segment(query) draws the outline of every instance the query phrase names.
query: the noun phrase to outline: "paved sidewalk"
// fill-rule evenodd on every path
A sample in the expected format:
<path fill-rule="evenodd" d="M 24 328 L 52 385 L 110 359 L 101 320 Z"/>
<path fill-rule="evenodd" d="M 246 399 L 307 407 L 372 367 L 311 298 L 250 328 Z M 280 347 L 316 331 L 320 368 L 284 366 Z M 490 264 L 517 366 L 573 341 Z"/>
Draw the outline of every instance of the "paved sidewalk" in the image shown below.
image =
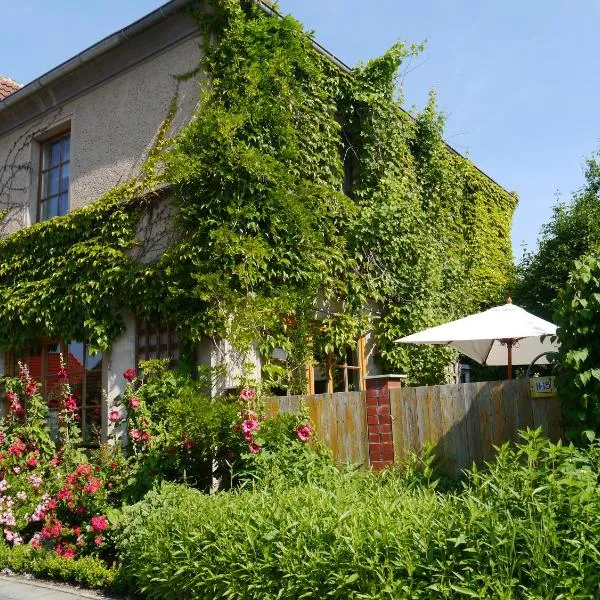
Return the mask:
<path fill-rule="evenodd" d="M 0 576 L 0 600 L 60 600 L 107 599 L 111 597 L 95 592 L 57 584 L 53 584 L 17 576 Z"/>

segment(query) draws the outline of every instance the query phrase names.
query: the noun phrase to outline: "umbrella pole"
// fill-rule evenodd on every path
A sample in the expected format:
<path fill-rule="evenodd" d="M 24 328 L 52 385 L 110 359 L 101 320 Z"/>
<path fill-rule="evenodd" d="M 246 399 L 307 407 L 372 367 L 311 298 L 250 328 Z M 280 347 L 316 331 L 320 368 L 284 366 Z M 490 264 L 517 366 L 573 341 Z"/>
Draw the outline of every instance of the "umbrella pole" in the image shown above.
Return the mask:
<path fill-rule="evenodd" d="M 507 377 L 510 381 L 513 377 L 512 376 L 512 349 L 514 341 L 512 340 L 508 340 L 507 343 L 507 352 L 508 356 L 507 365 Z"/>

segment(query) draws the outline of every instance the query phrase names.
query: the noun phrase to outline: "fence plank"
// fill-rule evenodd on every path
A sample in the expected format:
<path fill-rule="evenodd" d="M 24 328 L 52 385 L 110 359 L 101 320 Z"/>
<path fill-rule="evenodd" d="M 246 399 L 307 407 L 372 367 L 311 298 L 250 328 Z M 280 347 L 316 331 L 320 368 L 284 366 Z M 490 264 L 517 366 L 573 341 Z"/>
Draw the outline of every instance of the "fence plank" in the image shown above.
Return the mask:
<path fill-rule="evenodd" d="M 394 448 L 394 458 L 395 462 L 401 462 L 406 456 L 408 452 L 408 447 L 405 440 L 404 423 L 408 412 L 403 403 L 403 394 L 406 389 L 400 388 L 390 389 L 390 400 L 392 420 L 392 432 Z"/>
<path fill-rule="evenodd" d="M 403 438 L 405 442 L 407 453 L 412 452 L 417 453 L 422 447 L 419 430 L 418 407 L 417 388 L 405 388 L 402 395 L 403 407 L 406 417 L 403 424 Z"/>

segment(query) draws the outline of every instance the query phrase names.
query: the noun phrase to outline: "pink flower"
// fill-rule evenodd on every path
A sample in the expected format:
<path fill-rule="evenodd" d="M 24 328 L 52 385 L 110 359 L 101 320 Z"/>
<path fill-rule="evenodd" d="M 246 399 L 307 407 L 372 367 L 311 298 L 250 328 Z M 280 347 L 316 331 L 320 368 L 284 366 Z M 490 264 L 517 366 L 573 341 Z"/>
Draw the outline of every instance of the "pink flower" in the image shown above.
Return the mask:
<path fill-rule="evenodd" d="M 251 442 L 248 446 L 250 452 L 254 454 L 258 454 L 262 450 L 262 446 L 254 442 Z"/>
<path fill-rule="evenodd" d="M 5 441 L 5 436 L 4 432 L 0 431 L 0 445 L 3 445 Z"/>
<path fill-rule="evenodd" d="M 67 379 L 68 375 L 66 369 L 62 366 L 61 366 L 57 374 L 58 375 L 58 379 L 63 381 Z"/>
<path fill-rule="evenodd" d="M 31 381 L 26 384 L 26 388 L 25 388 L 27 395 L 32 396 L 36 393 L 37 389 L 37 384 L 33 381 Z"/>
<path fill-rule="evenodd" d="M 61 460 L 57 458 L 53 458 L 49 460 L 49 462 L 50 466 L 55 467 L 56 467 L 60 464 Z"/>
<path fill-rule="evenodd" d="M 105 530 L 108 526 L 108 522 L 105 516 L 95 516 L 91 518 L 90 522 L 93 532 L 101 532 Z"/>
<path fill-rule="evenodd" d="M 94 540 L 94 541 L 97 546 L 101 546 L 103 544 L 104 540 L 105 539 L 101 536 L 96 536 Z"/>
<path fill-rule="evenodd" d="M 113 423 L 114 423 L 118 422 L 122 420 L 124 416 L 120 409 L 115 407 L 110 410 L 108 416 L 108 420 Z"/>
<path fill-rule="evenodd" d="M 43 542 L 43 538 L 41 534 L 40 533 L 36 533 L 31 539 L 30 541 L 30 545 L 35 549 L 37 549 L 41 548 Z"/>
<path fill-rule="evenodd" d="M 140 407 L 140 400 L 137 396 L 133 396 L 130 400 L 129 403 L 130 407 L 135 411 L 136 410 Z"/>
<path fill-rule="evenodd" d="M 123 376 L 127 381 L 131 383 L 136 377 L 136 373 L 135 369 L 131 368 L 123 372 Z"/>
<path fill-rule="evenodd" d="M 243 434 L 244 439 L 248 441 L 250 441 L 253 439 L 253 435 L 251 432 L 247 432 Z"/>
<path fill-rule="evenodd" d="M 244 420 L 241 427 L 244 434 L 253 432 L 254 431 L 259 431 L 260 429 L 260 425 L 257 420 L 251 419 L 246 419 L 248 420 Z"/>
<path fill-rule="evenodd" d="M 239 397 L 243 400 L 248 401 L 253 401 L 255 397 L 255 390 L 251 388 L 246 388 L 244 387 L 241 392 Z"/>
<path fill-rule="evenodd" d="M 32 457 L 27 460 L 27 466 L 30 468 L 36 468 L 38 464 L 38 463 L 37 459 Z"/>
<path fill-rule="evenodd" d="M 312 432 L 312 428 L 309 422 L 305 424 L 300 426 L 296 430 L 296 435 L 300 441 L 305 442 L 309 440 L 311 436 Z"/>
<path fill-rule="evenodd" d="M 75 558 L 75 551 L 72 547 L 68 546 L 66 546 L 63 551 L 62 556 L 63 558 L 67 559 L 71 559 Z"/>

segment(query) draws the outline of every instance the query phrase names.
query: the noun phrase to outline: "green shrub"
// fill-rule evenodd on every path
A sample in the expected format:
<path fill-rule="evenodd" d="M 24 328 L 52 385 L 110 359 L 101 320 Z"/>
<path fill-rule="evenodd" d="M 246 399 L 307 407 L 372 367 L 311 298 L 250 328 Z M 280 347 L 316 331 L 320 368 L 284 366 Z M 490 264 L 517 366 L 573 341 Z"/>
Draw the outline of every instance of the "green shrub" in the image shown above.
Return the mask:
<path fill-rule="evenodd" d="M 41 550 L 35 550 L 29 546 L 17 546 L 9 549 L 5 544 L 0 544 L 0 568 L 8 568 L 19 573 L 29 573 L 34 575 L 77 584 L 89 588 L 117 589 L 119 587 L 118 578 L 119 573 L 116 567 L 108 568 L 104 562 L 94 557 L 86 557 L 75 559 L 65 559 Z"/>
<path fill-rule="evenodd" d="M 567 438 L 579 444 L 588 442 L 600 433 L 600 318 L 600 249 L 574 262 L 574 269 L 564 290 L 560 293 L 556 302 L 554 319 L 558 326 L 557 333 L 560 344 L 558 360 L 563 373 L 557 380 Z"/>
<path fill-rule="evenodd" d="M 416 485 L 414 479 L 391 471 L 380 474 L 330 469 L 329 476 L 300 485 L 289 485 L 284 476 L 272 479 L 269 485 L 208 496 L 173 483 L 149 494 L 144 501 L 125 510 L 125 529 L 119 543 L 124 577 L 133 588 L 143 591 L 150 598 L 334 598 L 458 598 L 466 596 L 488 598 L 596 598 L 600 593 L 600 500 L 597 490 L 597 464 L 581 451 L 548 442 L 537 432 L 530 432 L 519 448 L 502 447 L 497 461 L 486 471 L 471 471 L 461 491 L 441 494 L 432 484 Z"/>

